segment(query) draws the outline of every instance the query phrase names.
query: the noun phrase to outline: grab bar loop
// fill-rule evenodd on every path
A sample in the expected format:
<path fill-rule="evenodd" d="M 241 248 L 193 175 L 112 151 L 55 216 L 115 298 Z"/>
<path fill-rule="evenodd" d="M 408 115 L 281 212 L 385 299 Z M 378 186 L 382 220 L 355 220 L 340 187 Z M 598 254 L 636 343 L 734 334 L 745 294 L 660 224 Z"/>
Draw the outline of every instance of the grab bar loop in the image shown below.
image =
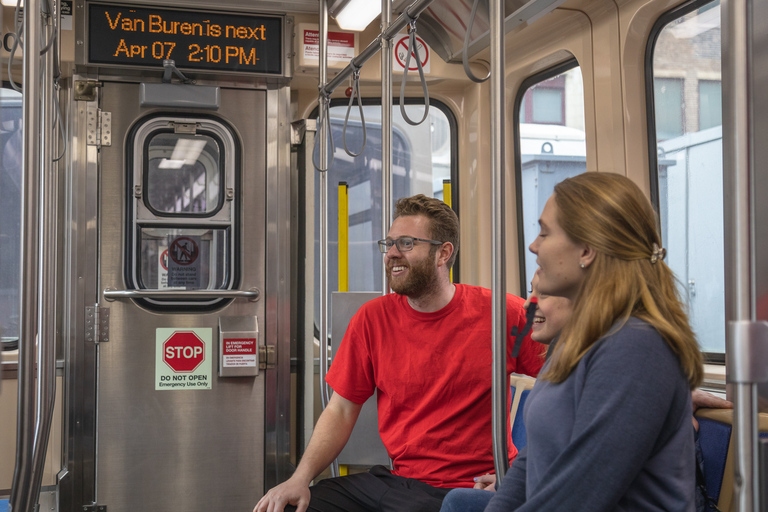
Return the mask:
<path fill-rule="evenodd" d="M 406 58 L 401 85 L 400 98 L 400 109 L 403 119 L 409 124 L 415 126 L 421 124 L 427 119 L 429 111 L 429 96 L 426 82 L 421 61 L 416 43 L 416 21 L 418 17 L 410 17 L 409 13 L 410 20 L 408 27 L 409 39 L 408 54 Z M 416 122 L 409 118 L 405 109 L 405 87 L 407 80 L 407 76 L 409 69 L 411 57 L 414 51 L 416 52 L 415 59 L 421 82 L 423 91 L 425 107 L 423 116 L 421 120 Z"/>
<path fill-rule="evenodd" d="M 347 154 L 354 158 L 360 156 L 365 150 L 367 139 L 367 134 L 361 96 L 359 86 L 360 70 L 362 66 L 358 66 L 355 61 L 355 59 L 352 59 L 351 63 L 353 67 L 352 80 L 353 78 L 352 92 L 346 114 L 342 136 L 344 149 Z M 361 149 L 358 153 L 354 153 L 348 149 L 346 141 L 347 128 L 350 112 L 355 98 L 357 96 L 359 112 L 362 124 L 363 140 Z"/>
<path fill-rule="evenodd" d="M 480 78 L 473 74 L 470 68 L 469 63 L 468 54 L 471 34 L 478 6 L 481 0 L 474 0 L 473 5 L 468 23 L 462 50 L 462 62 L 466 74 L 473 82 L 480 83 L 487 81 L 490 77 L 490 70 L 484 78 Z"/>
<path fill-rule="evenodd" d="M 329 118 L 330 98 L 324 88 L 320 87 L 319 110 L 318 131 L 317 129 L 318 136 L 315 140 L 315 146 L 313 150 L 312 160 L 315 168 L 320 172 L 327 172 L 332 165 L 334 160 L 334 153 L 335 151 L 332 131 Z M 317 156 L 320 144 L 324 128 L 327 131 L 326 140 L 328 144 L 324 166 L 318 163 Z"/>

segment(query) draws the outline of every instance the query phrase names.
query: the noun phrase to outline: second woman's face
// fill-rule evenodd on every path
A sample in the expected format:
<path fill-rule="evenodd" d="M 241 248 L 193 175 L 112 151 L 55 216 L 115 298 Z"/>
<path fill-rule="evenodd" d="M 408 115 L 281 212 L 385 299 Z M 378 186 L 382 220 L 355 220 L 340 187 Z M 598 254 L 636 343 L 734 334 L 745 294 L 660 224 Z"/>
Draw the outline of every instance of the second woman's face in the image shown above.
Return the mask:
<path fill-rule="evenodd" d="M 540 233 L 531 245 L 530 250 L 537 255 L 537 263 L 539 267 L 536 273 L 538 277 L 538 289 L 541 294 L 563 297 L 574 300 L 579 288 L 585 277 L 585 269 L 580 268 L 587 246 L 575 242 L 567 235 L 558 222 L 558 210 L 554 194 L 547 202 L 540 218 Z"/>
<path fill-rule="evenodd" d="M 531 332 L 531 338 L 535 341 L 545 344 L 549 344 L 560 332 L 568 321 L 572 312 L 572 305 L 570 300 L 565 298 L 548 295 L 540 293 L 538 289 L 538 274 L 532 280 L 532 292 L 530 297 L 536 297 L 538 302 L 537 305 L 531 305 L 530 300 L 526 302 L 526 307 L 537 307 Z"/>

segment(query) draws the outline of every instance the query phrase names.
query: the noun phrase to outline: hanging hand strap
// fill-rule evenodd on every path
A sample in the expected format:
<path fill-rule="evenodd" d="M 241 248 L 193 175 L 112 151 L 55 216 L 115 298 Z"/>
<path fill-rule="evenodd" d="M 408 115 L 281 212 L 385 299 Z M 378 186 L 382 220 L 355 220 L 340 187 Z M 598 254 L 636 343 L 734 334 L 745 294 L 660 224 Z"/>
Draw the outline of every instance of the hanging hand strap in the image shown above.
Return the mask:
<path fill-rule="evenodd" d="M 324 91 L 321 91 L 321 95 L 319 103 L 319 118 L 317 130 L 317 136 L 315 140 L 315 145 L 312 158 L 314 167 L 321 172 L 327 172 L 333 163 L 335 150 L 333 140 L 332 130 L 329 117 L 330 99 Z M 326 162 L 323 162 L 324 166 L 319 164 L 317 158 L 319 150 L 320 139 L 323 135 L 323 128 L 327 126 L 328 153 L 326 156 Z"/>
<path fill-rule="evenodd" d="M 400 100 L 400 108 L 403 119 L 409 124 L 415 126 L 420 124 L 425 121 L 428 116 L 429 110 L 429 96 L 426 82 L 422 66 L 416 45 L 416 18 L 411 18 L 408 28 L 409 40 L 408 54 L 405 63 L 401 85 Z M 408 116 L 405 109 L 405 88 L 411 57 L 415 51 L 415 58 L 423 90 L 425 106 L 424 114 L 421 120 L 417 122 L 412 121 Z"/>
<path fill-rule="evenodd" d="M 468 55 L 471 31 L 472 31 L 478 6 L 481 0 L 474 0 L 464 40 L 464 44 L 462 50 L 462 62 L 466 75 L 473 81 L 477 83 L 482 83 L 488 80 L 490 76 L 490 70 L 484 78 L 479 78 L 472 73 L 469 64 Z"/>
<path fill-rule="evenodd" d="M 359 79 L 361 66 L 357 66 L 353 58 L 351 63 L 354 68 L 352 76 L 353 78 L 353 88 L 346 114 L 343 131 L 343 145 L 346 153 L 353 158 L 361 155 L 365 149 L 367 140 L 367 135 L 361 96 L 359 88 Z M 359 112 L 362 123 L 363 141 L 361 149 L 357 154 L 352 152 L 347 148 L 346 138 L 349 116 L 355 98 L 357 96 Z"/>

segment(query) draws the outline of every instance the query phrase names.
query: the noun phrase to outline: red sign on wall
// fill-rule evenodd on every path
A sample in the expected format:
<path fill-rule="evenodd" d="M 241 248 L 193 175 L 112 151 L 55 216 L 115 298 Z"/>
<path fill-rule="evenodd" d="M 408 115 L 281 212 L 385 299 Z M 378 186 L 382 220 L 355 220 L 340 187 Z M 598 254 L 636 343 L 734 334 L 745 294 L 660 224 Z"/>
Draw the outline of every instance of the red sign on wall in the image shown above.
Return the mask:
<path fill-rule="evenodd" d="M 176 373 L 189 373 L 198 368 L 205 358 L 205 344 L 194 332 L 188 331 L 176 331 L 163 343 L 163 361 Z"/>
<path fill-rule="evenodd" d="M 224 338 L 222 354 L 223 360 L 223 367 L 255 367 L 257 363 L 257 357 L 256 338 Z"/>

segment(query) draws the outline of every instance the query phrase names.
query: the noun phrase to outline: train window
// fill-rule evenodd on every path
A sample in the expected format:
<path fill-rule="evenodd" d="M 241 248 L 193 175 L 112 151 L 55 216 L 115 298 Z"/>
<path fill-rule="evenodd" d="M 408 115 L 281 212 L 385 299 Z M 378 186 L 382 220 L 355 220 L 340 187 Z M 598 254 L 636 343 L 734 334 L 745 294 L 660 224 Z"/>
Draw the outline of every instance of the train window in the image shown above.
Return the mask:
<path fill-rule="evenodd" d="M 526 288 L 536 269 L 535 256 L 527 249 L 539 232 L 538 220 L 545 204 L 558 182 L 586 171 L 586 144 L 584 128 L 584 98 L 581 71 L 574 59 L 525 80 L 521 85 L 516 101 L 515 130 L 516 175 L 518 195 L 518 217 L 522 234 L 520 251 L 525 257 L 520 269 L 521 281 Z"/>
<path fill-rule="evenodd" d="M 221 121 L 210 117 L 178 118 L 168 115 L 156 115 L 141 119 L 130 131 L 127 146 L 127 168 L 134 170 L 127 178 L 132 197 L 127 203 L 132 228 L 127 230 L 129 254 L 129 263 L 126 270 L 128 281 L 135 289 L 182 290 L 229 289 L 236 285 L 235 249 L 238 235 L 236 210 L 239 194 L 236 188 L 239 163 L 239 144 L 233 130 Z M 160 299 L 147 299 L 148 303 L 158 306 L 188 304 L 193 306 L 199 302 L 192 299 L 167 303 Z"/>
<path fill-rule="evenodd" d="M 720 16 L 719 2 L 698 2 L 684 5 L 664 15 L 656 24 L 647 52 L 649 123 L 651 178 L 657 189 L 652 191 L 658 204 L 663 243 L 667 250 L 667 262 L 678 278 L 681 294 L 688 304 L 690 320 L 703 351 L 709 354 L 711 360 L 722 361 L 725 347 L 723 198 Z"/>
<path fill-rule="evenodd" d="M 195 213 L 209 214 L 220 207 L 222 200 L 220 181 L 221 174 L 219 145 L 215 138 L 205 135 L 192 136 L 160 132 L 151 138 L 147 151 L 148 159 L 146 177 L 147 202 L 149 207 L 157 212 L 182 214 Z"/>
<path fill-rule="evenodd" d="M 0 202 L 3 206 L 0 216 L 0 337 L 2 341 L 2 348 L 16 348 L 19 335 L 20 256 L 21 231 L 22 149 L 23 136 L 22 129 L 22 94 L 7 88 L 0 88 Z"/>
<path fill-rule="evenodd" d="M 354 159 L 345 152 L 342 137 L 348 102 L 342 100 L 331 104 L 330 116 L 335 149 L 333 155 L 334 160 L 327 177 L 329 186 L 328 212 L 329 224 L 328 232 L 329 242 L 328 268 L 329 272 L 329 292 L 338 290 L 338 202 L 337 191 L 339 182 L 346 182 L 348 187 L 348 248 L 348 291 L 381 291 L 383 272 L 381 256 L 376 240 L 382 239 L 381 176 L 381 104 L 364 100 L 364 112 L 367 140 L 363 154 Z M 448 201 L 457 210 L 457 201 L 444 197 L 444 182 L 455 176 L 456 149 L 455 120 L 451 112 L 444 104 L 433 100 L 430 105 L 429 117 L 422 125 L 412 126 L 403 121 L 398 105 L 393 108 L 392 123 L 393 168 L 392 187 L 392 200 L 420 193 Z M 346 136 L 347 147 L 354 153 L 360 152 L 363 141 L 362 125 L 357 108 L 353 108 L 350 114 Z M 416 104 L 406 104 L 408 116 L 419 120 L 425 107 L 417 99 Z M 319 242 L 319 199 L 316 199 L 315 236 Z M 319 266 L 315 271 L 316 286 L 319 291 Z M 319 318 L 319 297 L 316 297 L 316 318 Z M 458 281 L 458 266 L 454 266 L 453 278 Z M 319 262 L 319 254 L 314 261 Z"/>

